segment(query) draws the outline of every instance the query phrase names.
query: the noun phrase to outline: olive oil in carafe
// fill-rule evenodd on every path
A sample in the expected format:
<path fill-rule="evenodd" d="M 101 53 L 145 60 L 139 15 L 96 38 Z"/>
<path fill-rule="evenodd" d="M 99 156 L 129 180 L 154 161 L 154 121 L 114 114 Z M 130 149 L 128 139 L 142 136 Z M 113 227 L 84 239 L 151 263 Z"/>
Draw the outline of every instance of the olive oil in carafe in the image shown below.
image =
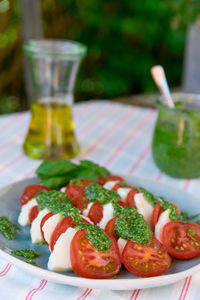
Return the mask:
<path fill-rule="evenodd" d="M 30 123 L 29 128 L 26 139 L 24 143 L 24 151 L 30 156 L 34 158 L 49 159 L 71 158 L 76 156 L 79 151 L 79 146 L 74 133 L 74 125 L 72 119 L 72 114 L 71 107 L 67 105 L 63 102 L 58 99 L 54 100 L 50 99 L 45 99 L 32 104 L 31 110 L 32 112 L 32 117 Z"/>

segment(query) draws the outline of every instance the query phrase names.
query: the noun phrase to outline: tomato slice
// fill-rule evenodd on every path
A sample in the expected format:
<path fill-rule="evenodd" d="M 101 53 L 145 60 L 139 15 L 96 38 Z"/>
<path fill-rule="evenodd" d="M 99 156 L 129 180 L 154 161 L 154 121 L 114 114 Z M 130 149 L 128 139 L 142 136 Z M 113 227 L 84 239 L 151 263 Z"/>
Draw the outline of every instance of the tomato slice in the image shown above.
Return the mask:
<path fill-rule="evenodd" d="M 58 223 L 51 236 L 50 243 L 50 250 L 53 251 L 55 245 L 58 239 L 62 233 L 63 233 L 70 227 L 74 228 L 76 225 L 76 224 L 70 216 L 68 216 L 64 218 Z"/>
<path fill-rule="evenodd" d="M 48 245 L 48 244 L 44 237 L 43 227 L 45 222 L 52 216 L 53 216 L 53 212 L 49 212 L 49 213 L 45 215 L 42 219 L 40 223 L 40 228 L 43 239 L 47 245 Z"/>
<path fill-rule="evenodd" d="M 101 177 L 101 175 L 98 179 L 98 184 L 103 185 L 107 182 L 110 181 L 117 181 L 122 182 L 126 181 L 121 177 L 116 175 L 111 175 L 107 177 Z"/>
<path fill-rule="evenodd" d="M 88 213 L 88 218 L 96 225 L 100 222 L 103 217 L 103 205 L 101 205 L 97 200 L 90 208 L 89 212 Z"/>
<path fill-rule="evenodd" d="M 86 237 L 86 229 L 78 231 L 73 238 L 71 244 L 70 249 L 70 253 L 72 268 L 75 273 L 79 276 L 88 278 L 101 279 L 111 278 L 119 272 L 121 266 L 119 253 L 116 241 L 110 236 L 111 244 L 111 248 L 106 251 L 97 251 L 92 244 Z"/>
<path fill-rule="evenodd" d="M 33 185 L 30 185 L 25 188 L 20 198 L 20 204 L 21 206 L 25 204 L 30 200 L 35 197 L 36 194 L 42 191 L 49 191 L 51 190 L 47 187 L 43 185 L 37 184 Z"/>
<path fill-rule="evenodd" d="M 150 240 L 150 243 L 146 245 L 142 245 L 136 242 L 129 240 L 128 241 L 122 253 L 122 261 L 128 271 L 133 274 L 140 277 L 148 277 L 157 276 L 163 274 L 169 267 L 171 263 L 171 258 L 168 254 L 164 246 L 154 237 Z"/>
<path fill-rule="evenodd" d="M 82 211 L 86 208 L 89 203 L 89 199 L 84 195 L 85 188 L 88 184 L 92 183 L 92 181 L 84 179 L 82 179 L 80 180 L 81 184 L 80 185 L 76 184 L 68 184 L 66 188 L 65 192 L 70 198 L 74 206 L 78 208 L 78 209 Z"/>
<path fill-rule="evenodd" d="M 116 221 L 117 217 L 113 217 L 115 218 L 110 219 L 107 224 L 105 228 L 105 233 L 106 231 L 107 235 L 112 236 L 114 238 L 116 239 L 114 240 L 118 240 L 118 237 L 116 233 L 115 234 L 115 229 Z"/>
<path fill-rule="evenodd" d="M 162 206 L 158 203 L 157 202 L 153 209 L 151 223 L 151 227 L 153 231 L 155 230 L 155 226 L 158 221 L 160 215 L 163 211 L 163 210 Z"/>
<path fill-rule="evenodd" d="M 166 224 L 163 229 L 162 237 L 163 243 L 166 247 L 167 250 L 170 255 L 177 259 L 180 259 L 185 260 L 193 258 L 200 254 L 200 226 L 196 224 L 192 223 L 173 221 Z"/>
<path fill-rule="evenodd" d="M 39 212 L 39 208 L 38 205 L 36 205 L 32 207 L 29 213 L 29 220 L 31 224 L 33 221 L 37 216 Z"/>
<path fill-rule="evenodd" d="M 136 206 L 134 198 L 137 193 L 139 193 L 139 190 L 135 188 L 132 188 L 130 192 L 128 193 L 126 201 L 126 205 L 131 208 L 135 208 L 136 210 Z"/>

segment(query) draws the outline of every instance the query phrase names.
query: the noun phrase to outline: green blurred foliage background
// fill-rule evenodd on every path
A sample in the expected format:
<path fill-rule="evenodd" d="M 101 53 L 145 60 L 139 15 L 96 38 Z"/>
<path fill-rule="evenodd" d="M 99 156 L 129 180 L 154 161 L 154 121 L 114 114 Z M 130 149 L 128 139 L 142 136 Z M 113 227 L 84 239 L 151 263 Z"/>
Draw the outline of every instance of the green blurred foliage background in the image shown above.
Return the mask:
<path fill-rule="evenodd" d="M 59 38 L 76 40 L 88 45 L 88 54 L 81 67 L 76 86 L 76 100 L 79 101 L 93 98 L 110 98 L 137 93 L 145 93 L 154 91 L 155 87 L 149 72 L 151 66 L 155 64 L 162 64 L 166 70 L 167 76 L 171 87 L 181 85 L 185 39 L 187 25 L 197 17 L 200 11 L 200 5 L 199 0 L 167 0 L 163 1 L 157 0 L 117 0 L 58 0 L 41 0 L 44 32 L 44 36 L 48 38 Z M 26 108 L 26 99 L 23 78 L 23 62 L 21 28 L 21 17 L 18 0 L 0 0 L 0 113 L 20 110 Z"/>

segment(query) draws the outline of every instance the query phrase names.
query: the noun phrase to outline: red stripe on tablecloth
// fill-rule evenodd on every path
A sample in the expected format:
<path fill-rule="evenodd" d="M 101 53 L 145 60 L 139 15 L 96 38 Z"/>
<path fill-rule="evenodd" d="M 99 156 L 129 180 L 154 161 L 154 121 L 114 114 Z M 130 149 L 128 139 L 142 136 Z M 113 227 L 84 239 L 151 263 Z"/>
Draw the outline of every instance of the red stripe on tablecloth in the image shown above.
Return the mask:
<path fill-rule="evenodd" d="M 98 121 L 102 120 L 102 117 L 104 117 L 109 114 L 110 114 L 111 111 L 117 108 L 118 107 L 113 104 L 115 104 L 114 102 L 110 102 L 108 106 L 107 104 L 106 106 L 101 113 L 97 114 L 96 114 L 91 118 L 90 119 L 88 123 L 80 129 L 79 130 L 77 133 L 79 135 L 83 133 L 88 132 L 89 129 L 94 128 L 94 124 L 95 126 L 98 122 Z"/>
<path fill-rule="evenodd" d="M 131 296 L 130 300 L 133 300 L 133 298 L 136 292 L 136 290 L 134 290 Z"/>
<path fill-rule="evenodd" d="M 106 129 L 101 136 L 97 138 L 97 140 L 80 156 L 83 157 L 84 157 L 88 155 L 93 151 L 95 150 L 98 145 L 110 135 L 112 134 L 114 130 L 116 130 L 117 127 L 122 126 L 123 122 L 125 122 L 129 116 L 130 115 L 135 113 L 135 108 L 132 109 L 127 112 L 126 112 L 124 116 L 120 116 L 120 118 L 117 118 L 113 124 L 109 129 L 107 127 Z"/>
<path fill-rule="evenodd" d="M 182 296 L 187 282 L 188 281 L 188 277 L 187 276 L 184 282 L 184 285 L 183 285 L 179 299 L 180 300 L 182 300 Z"/>
<path fill-rule="evenodd" d="M 186 192 L 188 189 L 190 184 L 190 180 L 186 180 L 186 181 L 185 183 L 183 188 Z"/>
<path fill-rule="evenodd" d="M 87 293 L 81 300 L 84 300 L 92 291 L 92 289 L 90 289 Z"/>
<path fill-rule="evenodd" d="M 25 300 L 31 300 L 34 295 L 37 291 L 41 291 L 45 286 L 47 283 L 47 281 L 46 280 L 42 280 L 42 281 L 39 286 L 40 287 L 31 290 L 26 297 Z"/>
<path fill-rule="evenodd" d="M 139 294 L 140 290 L 134 290 L 131 296 L 130 300 L 136 300 Z"/>
<path fill-rule="evenodd" d="M 189 279 L 187 286 L 185 290 L 185 293 L 183 297 L 183 300 L 185 300 L 185 298 L 187 294 L 189 288 L 192 278 L 192 276 L 190 276 Z"/>
<path fill-rule="evenodd" d="M 151 110 L 145 117 L 136 127 L 118 146 L 112 154 L 108 159 L 106 162 L 106 165 L 110 164 L 111 162 L 123 148 L 129 144 L 131 140 L 138 132 L 140 130 L 151 120 L 154 114 L 153 110 L 152 112 Z"/>
<path fill-rule="evenodd" d="M 88 101 L 90 102 L 85 105 L 78 107 L 78 110 L 76 114 L 75 112 L 75 118 L 79 117 L 82 113 L 88 109 L 89 109 L 93 106 L 95 102 L 93 101 Z"/>
<path fill-rule="evenodd" d="M 80 295 L 78 299 L 77 297 L 77 300 L 81 300 L 82 297 L 86 295 L 86 294 L 89 290 L 89 288 L 87 288 L 81 296 Z"/>
<path fill-rule="evenodd" d="M 18 113 L 17 116 L 16 116 L 11 120 L 9 120 L 7 124 L 7 121 L 6 123 L 2 128 L 1 126 L 0 133 L 4 132 L 5 133 L 9 128 L 13 126 L 17 123 L 19 118 L 22 116 L 23 116 L 24 113 Z"/>
<path fill-rule="evenodd" d="M 0 271 L 0 277 L 2 277 L 6 275 L 9 271 L 12 266 L 9 262 L 1 273 Z"/>
<path fill-rule="evenodd" d="M 9 166 L 10 168 L 10 164 L 11 165 L 22 159 L 24 156 L 25 155 L 21 154 L 15 157 L 6 164 L 1 168 L 0 167 L 0 172 L 4 172 Z"/>
<path fill-rule="evenodd" d="M 137 292 L 135 296 L 134 300 L 136 300 L 139 294 L 140 290 L 137 290 Z"/>
<path fill-rule="evenodd" d="M 148 144 L 143 151 L 138 157 L 136 161 L 132 167 L 130 168 L 129 173 L 130 173 L 134 172 L 137 167 L 138 167 L 145 157 L 148 152 L 149 154 L 149 152 L 151 148 L 152 147 Z"/>

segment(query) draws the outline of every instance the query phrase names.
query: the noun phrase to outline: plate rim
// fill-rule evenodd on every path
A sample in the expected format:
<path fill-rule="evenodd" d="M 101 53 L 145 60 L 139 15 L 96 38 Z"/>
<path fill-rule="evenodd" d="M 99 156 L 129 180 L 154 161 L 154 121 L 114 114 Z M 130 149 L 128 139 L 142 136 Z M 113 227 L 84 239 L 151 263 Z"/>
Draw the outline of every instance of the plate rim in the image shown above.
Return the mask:
<path fill-rule="evenodd" d="M 200 271 L 200 263 L 186 270 L 177 273 L 158 276 L 146 278 L 122 278 L 100 279 L 92 279 L 81 277 L 76 277 L 51 271 L 40 267 L 29 264 L 23 261 L 0 249 L 0 256 L 4 259 L 18 267 L 24 271 L 29 273 L 40 278 L 45 279 L 51 282 L 85 288 L 93 288 L 109 290 L 127 290 L 151 288 L 155 287 L 164 286 L 174 283 L 186 277 L 194 274 Z M 11 186 L 19 184 L 23 182 L 29 181 L 38 179 L 34 176 L 29 178 L 19 180 L 6 185 L 0 188 L 0 192 L 7 189 Z M 120 173 L 120 175 L 125 177 L 141 179 L 145 180 L 149 182 L 154 182 L 156 181 L 148 178 Z M 172 188 L 175 190 L 179 190 L 192 197 L 193 198 L 198 199 L 194 195 L 186 191 L 176 188 L 165 183 L 161 183 L 163 186 Z"/>

